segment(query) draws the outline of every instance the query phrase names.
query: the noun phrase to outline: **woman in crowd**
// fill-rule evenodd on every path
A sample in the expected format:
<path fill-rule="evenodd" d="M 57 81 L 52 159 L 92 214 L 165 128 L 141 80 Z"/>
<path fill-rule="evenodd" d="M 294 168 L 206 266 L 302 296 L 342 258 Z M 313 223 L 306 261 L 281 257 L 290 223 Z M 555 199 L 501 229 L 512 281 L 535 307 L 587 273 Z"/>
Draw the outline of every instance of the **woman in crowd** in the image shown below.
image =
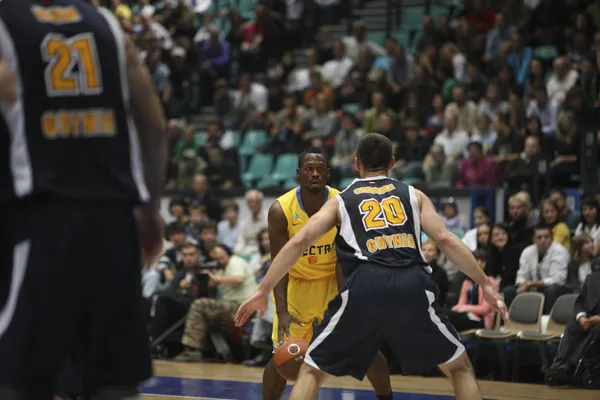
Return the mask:
<path fill-rule="evenodd" d="M 255 274 L 258 282 L 260 282 L 266 273 L 271 263 L 270 243 L 267 229 L 261 229 L 257 236 L 259 245 L 259 252 L 253 255 L 249 262 L 249 266 Z"/>
<path fill-rule="evenodd" d="M 437 283 L 439 290 L 438 300 L 442 305 L 446 303 L 447 293 L 448 295 L 449 283 L 446 271 L 438 265 L 437 261 L 439 256 L 439 249 L 434 241 L 427 239 L 421 244 L 422 251 L 426 261 L 432 269 L 432 279 Z"/>
<path fill-rule="evenodd" d="M 571 245 L 570 252 L 571 260 L 568 265 L 568 270 L 567 274 L 566 287 L 570 292 L 580 292 L 587 277 L 591 272 L 591 261 L 593 257 L 593 242 L 591 237 L 586 234 L 574 236 Z"/>
<path fill-rule="evenodd" d="M 478 242 L 478 237 L 477 228 L 483 224 L 489 224 L 490 220 L 489 211 L 486 207 L 476 207 L 473 212 L 473 217 L 474 227 L 466 232 L 462 239 L 462 240 L 472 252 L 477 248 Z"/>
<path fill-rule="evenodd" d="M 496 277 L 500 284 L 500 288 L 507 286 L 515 285 L 517 271 L 519 267 L 520 249 L 510 243 L 510 237 L 506 225 L 501 223 L 497 223 L 492 226 L 490 234 L 489 248 L 488 253 L 488 267 L 494 277 Z"/>
<path fill-rule="evenodd" d="M 483 290 L 478 284 L 467 278 L 463 283 L 458 302 L 448 314 L 450 320 L 457 331 L 462 331 L 481 328 L 490 329 L 493 327 L 495 313 L 491 305 L 486 302 L 483 294 Z M 488 275 L 490 275 L 487 268 L 487 251 L 479 249 L 473 253 L 477 261 L 480 268 Z M 494 286 L 498 285 L 494 277 L 488 276 Z"/>
<path fill-rule="evenodd" d="M 579 235 L 586 234 L 590 236 L 594 244 L 600 243 L 600 205 L 596 199 L 592 197 L 587 197 L 581 200 L 581 206 L 580 210 L 581 220 L 575 231 L 575 235 Z"/>
<path fill-rule="evenodd" d="M 571 238 L 570 231 L 565 222 L 560 221 L 558 208 L 555 203 L 554 203 L 549 200 L 543 200 L 541 208 L 541 218 L 543 223 L 552 227 L 553 240 L 559 243 L 569 250 Z"/>

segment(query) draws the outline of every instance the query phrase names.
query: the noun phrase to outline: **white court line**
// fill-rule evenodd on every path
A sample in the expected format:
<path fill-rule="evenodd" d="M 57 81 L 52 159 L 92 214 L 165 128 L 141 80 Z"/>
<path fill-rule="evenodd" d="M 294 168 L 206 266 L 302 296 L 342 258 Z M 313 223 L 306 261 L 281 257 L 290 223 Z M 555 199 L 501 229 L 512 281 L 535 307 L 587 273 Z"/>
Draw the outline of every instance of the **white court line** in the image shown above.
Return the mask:
<path fill-rule="evenodd" d="M 161 394 L 145 393 L 141 393 L 142 397 L 148 396 L 165 397 L 172 398 L 170 397 L 177 398 L 189 398 L 193 399 L 212 400 L 233 400 L 235 399 L 217 398 L 206 397 L 196 396 L 177 395 L 165 394 Z"/>

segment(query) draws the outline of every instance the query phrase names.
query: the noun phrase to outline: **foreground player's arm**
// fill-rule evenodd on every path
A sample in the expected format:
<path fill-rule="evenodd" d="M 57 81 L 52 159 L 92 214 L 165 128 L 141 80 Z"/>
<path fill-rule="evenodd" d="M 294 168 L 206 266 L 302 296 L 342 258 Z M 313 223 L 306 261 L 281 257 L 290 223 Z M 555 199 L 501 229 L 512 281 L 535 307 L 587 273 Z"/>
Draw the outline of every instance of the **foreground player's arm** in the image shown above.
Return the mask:
<path fill-rule="evenodd" d="M 423 230 L 427 236 L 437 243 L 441 250 L 448 258 L 458 268 L 481 286 L 485 286 L 492 285 L 490 281 L 478 265 L 472 253 L 462 241 L 454 234 L 447 229 L 443 221 L 437 212 L 430 199 L 420 191 L 416 191 L 421 211 L 421 222 Z"/>
<path fill-rule="evenodd" d="M 285 275 L 293 266 L 300 257 L 303 251 L 321 237 L 338 224 L 339 218 L 338 203 L 337 199 L 333 198 L 326 202 L 319 212 L 312 216 L 303 228 L 290 239 L 283 247 L 275 258 L 265 277 L 259 286 L 259 290 L 264 293 L 270 292 L 273 288 Z"/>
<path fill-rule="evenodd" d="M 168 145 L 166 131 L 166 123 L 162 108 L 151 80 L 148 70 L 140 61 L 138 53 L 130 38 L 126 38 L 125 42 L 127 57 L 127 77 L 130 88 L 131 102 L 131 110 L 139 137 L 146 182 L 150 195 L 150 205 L 157 208 L 160 202 L 160 198 L 165 181 Z"/>
<path fill-rule="evenodd" d="M 269 209 L 268 218 L 268 233 L 272 258 L 275 258 L 288 241 L 289 239 L 287 225 L 287 219 L 279 201 L 275 201 Z M 275 308 L 277 313 L 287 312 L 287 294 L 289 278 L 287 272 L 280 281 L 275 286 L 273 290 L 275 302 Z"/>
<path fill-rule="evenodd" d="M 15 101 L 17 97 L 16 90 L 16 79 L 15 74 L 13 69 L 8 66 L 8 64 L 1 59 L 1 52 L 0 55 L 0 101 L 9 103 Z"/>

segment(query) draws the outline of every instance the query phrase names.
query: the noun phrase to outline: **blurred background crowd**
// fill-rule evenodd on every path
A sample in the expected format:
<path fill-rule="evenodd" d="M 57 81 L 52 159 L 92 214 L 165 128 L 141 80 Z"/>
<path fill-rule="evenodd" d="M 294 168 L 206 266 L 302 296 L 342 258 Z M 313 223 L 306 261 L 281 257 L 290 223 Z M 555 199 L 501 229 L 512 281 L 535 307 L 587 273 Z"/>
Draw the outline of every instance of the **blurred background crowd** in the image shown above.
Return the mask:
<path fill-rule="evenodd" d="M 169 119 L 168 132 L 171 151 L 167 187 L 170 197 L 165 253 L 157 263 L 143 270 L 144 295 L 149 300 L 150 322 L 157 357 L 170 357 L 185 349 L 182 361 L 202 361 L 213 347 L 217 356 L 244 359 L 248 365 L 263 365 L 271 353 L 269 317 L 246 330 L 232 328 L 233 306 L 249 297 L 271 262 L 263 191 L 279 194 L 294 187 L 299 152 L 309 146 L 320 147 L 328 157 L 331 170 L 330 185 L 342 189 L 355 177 L 354 150 L 364 132 L 379 132 L 393 140 L 396 163 L 391 176 L 422 188 L 504 188 L 505 221 L 498 221 L 486 207 L 474 208 L 466 226 L 454 198 L 445 198 L 438 204 L 445 223 L 474 251 L 483 269 L 497 281 L 509 304 L 521 292 L 538 291 L 546 296 L 543 311 L 547 316 L 560 295 L 580 292 L 588 275 L 597 269 L 600 250 L 600 212 L 598 183 L 600 148 L 600 2 L 582 0 L 430 0 L 313 0 L 184 0 L 139 1 L 111 0 L 109 6 L 137 43 Z M 493 327 L 495 317 L 474 286 L 424 236 L 423 251 L 434 268 L 441 298 L 458 330 Z M 226 344 L 246 339 L 257 349 L 237 357 L 229 355 Z M 578 188 L 582 197 L 578 208 L 571 208 L 563 188 Z M 244 194 L 245 202 L 229 200 Z"/>

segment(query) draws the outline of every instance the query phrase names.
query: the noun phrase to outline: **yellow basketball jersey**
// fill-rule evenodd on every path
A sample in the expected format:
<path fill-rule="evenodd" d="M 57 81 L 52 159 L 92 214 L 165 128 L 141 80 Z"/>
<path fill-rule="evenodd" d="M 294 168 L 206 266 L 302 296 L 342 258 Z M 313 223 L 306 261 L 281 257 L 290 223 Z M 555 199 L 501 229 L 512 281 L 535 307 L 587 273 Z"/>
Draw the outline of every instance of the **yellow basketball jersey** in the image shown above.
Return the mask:
<path fill-rule="evenodd" d="M 336 262 L 335 239 L 337 232 L 337 228 L 333 228 L 320 239 L 307 249 L 289 273 L 291 277 L 308 280 L 316 280 L 330 277 L 335 274 Z M 303 226 L 308 221 L 309 217 L 304 210 L 299 186 L 281 196 L 277 200 L 280 204 L 285 214 L 288 224 L 288 234 L 291 239 Z M 328 200 L 337 195 L 339 191 L 328 186 L 326 188 L 326 198 Z"/>

